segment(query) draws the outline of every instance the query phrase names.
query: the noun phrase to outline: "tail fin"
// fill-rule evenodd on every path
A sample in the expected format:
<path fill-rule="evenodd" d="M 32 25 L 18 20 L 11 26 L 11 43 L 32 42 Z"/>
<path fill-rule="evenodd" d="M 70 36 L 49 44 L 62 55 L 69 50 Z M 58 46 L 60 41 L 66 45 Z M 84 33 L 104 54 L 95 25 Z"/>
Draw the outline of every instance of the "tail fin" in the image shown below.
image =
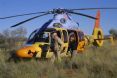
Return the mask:
<path fill-rule="evenodd" d="M 100 10 L 98 10 L 96 17 L 98 19 L 96 19 L 94 28 L 100 28 Z"/>
<path fill-rule="evenodd" d="M 114 44 L 113 36 L 109 35 L 110 36 L 104 36 L 103 34 L 103 30 L 101 29 L 100 22 L 100 10 L 98 10 L 97 13 L 96 18 L 98 19 L 96 19 L 93 31 L 92 36 L 86 36 L 87 38 L 85 39 L 89 41 L 89 43 L 93 43 L 93 45 L 99 47 L 103 45 L 104 40 L 110 40 L 113 46 Z"/>
<path fill-rule="evenodd" d="M 103 40 L 102 39 L 104 38 L 102 28 L 101 30 L 100 21 L 100 10 L 98 10 L 96 17 L 98 19 L 96 19 L 93 31 L 92 35 L 94 40 L 93 44 L 96 46 L 98 46 L 98 47 L 103 45 Z"/>

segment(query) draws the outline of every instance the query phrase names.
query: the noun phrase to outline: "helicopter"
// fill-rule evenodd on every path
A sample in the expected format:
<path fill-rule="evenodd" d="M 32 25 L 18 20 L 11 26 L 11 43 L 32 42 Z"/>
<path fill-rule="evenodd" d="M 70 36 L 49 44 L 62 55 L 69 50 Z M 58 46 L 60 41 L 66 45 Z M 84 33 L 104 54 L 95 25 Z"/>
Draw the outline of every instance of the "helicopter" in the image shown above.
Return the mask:
<path fill-rule="evenodd" d="M 24 14 L 11 16 L 5 17 L 0 18 L 1 19 L 5 19 L 18 17 L 23 16 L 39 14 L 41 15 L 38 15 L 20 22 L 10 27 L 15 27 L 25 23 L 27 22 L 35 19 L 49 14 L 53 14 L 53 18 L 49 20 L 40 27 L 42 28 L 39 28 L 33 31 L 29 37 L 26 43 L 23 47 L 16 51 L 15 55 L 19 58 L 47 58 L 47 59 L 52 57 L 53 55 L 53 53 L 50 47 L 52 38 L 51 37 L 51 32 L 56 31 L 58 36 L 59 36 L 64 43 L 64 49 L 62 53 L 61 52 L 61 57 L 70 57 L 71 55 L 71 53 L 69 51 L 69 42 L 70 34 L 73 33 L 74 35 L 76 45 L 77 43 L 77 47 L 76 49 L 78 53 L 82 53 L 85 49 L 85 46 L 92 44 L 93 46 L 100 47 L 103 45 L 104 40 L 110 39 L 113 43 L 113 38 L 114 37 L 110 36 L 106 38 L 104 36 L 103 31 L 100 25 L 100 11 L 97 9 L 117 9 L 117 8 L 89 8 L 71 9 L 67 9 L 57 8 L 59 9 L 55 9 L 44 12 L 39 12 Z M 84 33 L 83 31 L 79 29 L 79 23 L 72 20 L 71 15 L 72 14 L 83 16 L 92 19 L 96 20 L 95 21 L 94 29 L 93 30 L 92 35 L 89 36 L 85 34 Z M 98 10 L 96 17 L 95 17 L 85 14 L 76 12 L 80 10 Z"/>

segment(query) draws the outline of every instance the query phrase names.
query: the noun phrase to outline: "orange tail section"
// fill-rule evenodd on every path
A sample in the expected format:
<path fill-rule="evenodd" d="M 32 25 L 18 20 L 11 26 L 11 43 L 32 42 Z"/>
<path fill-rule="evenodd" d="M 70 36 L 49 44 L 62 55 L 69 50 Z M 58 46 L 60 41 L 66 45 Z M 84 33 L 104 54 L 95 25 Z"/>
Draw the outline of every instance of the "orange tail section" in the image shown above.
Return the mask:
<path fill-rule="evenodd" d="M 104 38 L 102 28 L 101 30 L 100 21 L 100 10 L 98 10 L 96 17 L 98 19 L 96 19 L 93 31 L 92 35 L 93 35 L 94 42 L 93 43 L 94 45 L 99 47 L 103 45 L 103 40 L 102 39 Z"/>
<path fill-rule="evenodd" d="M 96 19 L 94 28 L 100 28 L 100 10 L 98 10 L 96 17 L 98 19 Z"/>
<path fill-rule="evenodd" d="M 97 19 L 95 21 L 94 27 L 93 31 L 92 36 L 86 36 L 85 41 L 87 44 L 91 44 L 90 43 L 97 47 L 99 47 L 103 46 L 104 39 L 105 40 L 110 40 L 113 46 L 114 44 L 113 36 L 110 35 L 106 37 L 104 36 L 103 31 L 100 25 L 100 10 L 98 10 L 97 13 L 96 17 Z"/>

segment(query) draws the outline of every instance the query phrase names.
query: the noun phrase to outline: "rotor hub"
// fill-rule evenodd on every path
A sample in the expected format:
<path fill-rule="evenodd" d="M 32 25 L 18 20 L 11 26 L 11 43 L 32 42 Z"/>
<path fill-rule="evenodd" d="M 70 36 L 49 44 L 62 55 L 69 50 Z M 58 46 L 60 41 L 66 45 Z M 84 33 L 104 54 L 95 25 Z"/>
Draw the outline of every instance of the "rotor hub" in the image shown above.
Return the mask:
<path fill-rule="evenodd" d="M 53 14 L 62 14 L 67 13 L 71 10 L 59 8 L 58 9 L 54 9 L 51 11 L 49 11 Z"/>

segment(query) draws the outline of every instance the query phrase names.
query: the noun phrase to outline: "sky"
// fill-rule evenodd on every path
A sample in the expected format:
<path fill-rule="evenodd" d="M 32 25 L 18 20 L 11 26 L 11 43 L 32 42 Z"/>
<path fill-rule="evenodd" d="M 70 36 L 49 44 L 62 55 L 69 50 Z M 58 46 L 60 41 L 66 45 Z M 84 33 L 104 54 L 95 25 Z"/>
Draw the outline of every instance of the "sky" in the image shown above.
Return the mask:
<path fill-rule="evenodd" d="M 57 8 L 78 9 L 76 8 L 88 8 L 105 7 L 117 7 L 117 0 L 0 0 L 0 17 L 2 17 L 14 15 L 26 13 L 37 12 L 46 11 Z M 101 12 L 101 20 L 100 24 L 103 30 L 104 34 L 110 34 L 108 33 L 111 28 L 116 29 L 117 29 L 117 10 L 100 10 Z M 92 31 L 94 26 L 95 20 L 87 18 L 86 17 L 73 15 L 72 17 L 75 21 L 79 22 L 79 29 L 83 30 L 85 34 L 92 34 Z M 48 15 L 31 21 L 21 25 L 19 25 L 26 28 L 28 33 L 27 32 L 27 36 L 33 31 L 37 28 L 39 28 L 47 21 L 53 17 L 52 15 Z M 9 27 L 17 23 L 33 16 L 36 16 L 34 15 L 30 15 L 32 16 L 27 16 L 23 17 L 13 18 L 2 20 L 0 18 L 0 32 L 1 32 L 6 29 L 12 30 L 17 28 L 19 27 L 11 28 Z M 91 15 L 92 16 L 96 16 L 96 14 L 97 10 L 90 10 L 86 11 L 78 11 L 78 12 Z"/>

